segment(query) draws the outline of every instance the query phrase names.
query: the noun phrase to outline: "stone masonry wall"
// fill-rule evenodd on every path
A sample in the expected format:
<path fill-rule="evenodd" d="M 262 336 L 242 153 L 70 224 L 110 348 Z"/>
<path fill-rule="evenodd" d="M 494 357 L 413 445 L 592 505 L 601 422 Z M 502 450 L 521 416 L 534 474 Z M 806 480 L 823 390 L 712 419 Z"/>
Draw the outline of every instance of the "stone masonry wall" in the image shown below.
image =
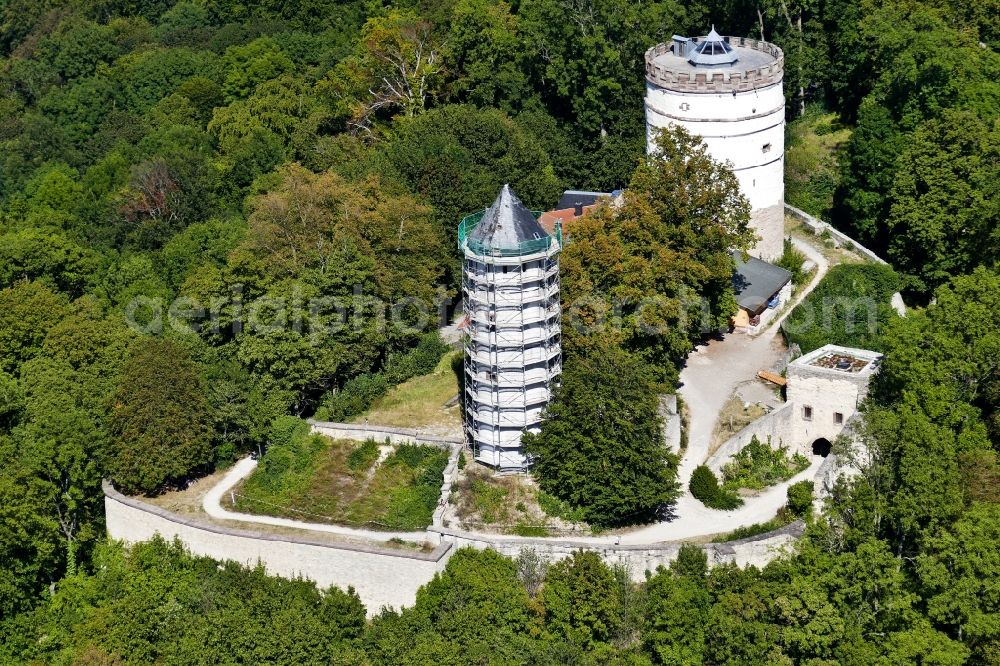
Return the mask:
<path fill-rule="evenodd" d="M 372 616 L 384 606 L 399 607 L 413 605 L 418 588 L 431 580 L 435 573 L 443 569 L 452 551 L 452 544 L 442 544 L 429 553 L 382 548 L 345 542 L 337 545 L 240 529 L 222 527 L 182 516 L 122 495 L 105 483 L 106 524 L 109 536 L 129 544 L 148 540 L 158 534 L 168 540 L 179 539 L 193 554 L 208 556 L 220 560 L 232 560 L 252 566 L 260 562 L 270 574 L 290 578 L 300 576 L 314 581 L 321 587 L 354 588 Z"/>
<path fill-rule="evenodd" d="M 107 531 L 110 537 L 129 544 L 149 540 L 158 534 L 167 540 L 178 539 L 194 554 L 251 565 L 263 564 L 268 573 L 289 578 L 301 576 L 325 587 L 355 588 L 370 617 L 386 606 L 397 608 L 414 604 L 417 590 L 442 570 L 457 547 L 490 548 L 510 557 L 517 557 L 523 548 L 533 549 L 551 563 L 582 549 L 596 551 L 609 565 L 623 564 L 638 583 L 659 566 L 668 566 L 676 557 L 681 544 L 677 542 L 629 545 L 549 538 L 528 538 L 466 532 L 441 527 L 439 506 L 433 525 L 427 529 L 427 542 L 439 544 L 430 552 L 408 551 L 351 542 L 333 543 L 310 540 L 304 529 L 301 536 L 283 536 L 260 531 L 231 528 L 180 515 L 123 495 L 106 482 L 104 486 Z M 731 562 L 741 565 L 762 566 L 789 550 L 805 528 L 800 521 L 770 533 L 735 541 L 702 545 L 712 564 Z M 335 437 L 359 439 L 389 439 L 394 442 L 416 442 L 450 448 L 449 464 L 444 473 L 441 502 L 448 496 L 457 470 L 457 457 L 461 447 L 461 439 L 426 436 L 409 430 L 362 425 L 315 422 L 312 430 Z M 773 427 L 777 433 L 782 420 L 772 412 Z"/>
<path fill-rule="evenodd" d="M 874 252 L 829 224 L 797 208 L 786 203 L 785 208 L 786 213 L 803 223 L 808 228 L 817 235 L 827 232 L 841 245 L 852 249 L 875 263 L 884 264 L 888 263 Z"/>
<path fill-rule="evenodd" d="M 416 430 L 374 425 L 340 423 L 320 421 L 310 421 L 312 431 L 321 434 L 337 439 L 345 439 L 363 441 L 369 439 L 380 441 L 388 440 L 392 444 L 412 443 L 435 446 L 439 448 L 451 449 L 456 445 L 461 445 L 465 441 L 460 437 L 446 437 L 426 434 Z"/>
<path fill-rule="evenodd" d="M 760 238 L 756 245 L 751 249 L 750 254 L 769 262 L 780 259 L 784 251 L 784 207 L 782 203 L 778 203 L 771 206 L 753 210 L 751 214 L 750 226 Z"/>
<path fill-rule="evenodd" d="M 481 549 L 491 548 L 509 557 L 516 558 L 523 549 L 533 550 L 550 563 L 563 559 L 578 550 L 596 551 L 608 565 L 625 565 L 635 582 L 645 581 L 645 572 L 655 572 L 658 566 L 667 567 L 677 557 L 681 544 L 676 542 L 633 545 L 612 544 L 600 545 L 589 542 L 537 538 L 508 537 L 467 532 L 445 528 L 430 528 L 440 534 L 442 543 L 452 544 L 455 548 L 470 547 Z M 794 542 L 804 532 L 804 523 L 798 521 L 778 530 L 754 537 L 723 543 L 711 543 L 700 546 L 707 554 L 710 565 L 733 562 L 740 566 L 763 566 L 789 550 Z"/>
<path fill-rule="evenodd" d="M 717 474 L 721 473 L 721 468 L 737 453 L 750 443 L 754 435 L 763 443 L 767 443 L 769 437 L 773 448 L 782 445 L 788 446 L 790 452 L 794 452 L 798 445 L 793 423 L 794 405 L 789 402 L 749 424 L 720 446 L 718 450 L 704 463 Z"/>

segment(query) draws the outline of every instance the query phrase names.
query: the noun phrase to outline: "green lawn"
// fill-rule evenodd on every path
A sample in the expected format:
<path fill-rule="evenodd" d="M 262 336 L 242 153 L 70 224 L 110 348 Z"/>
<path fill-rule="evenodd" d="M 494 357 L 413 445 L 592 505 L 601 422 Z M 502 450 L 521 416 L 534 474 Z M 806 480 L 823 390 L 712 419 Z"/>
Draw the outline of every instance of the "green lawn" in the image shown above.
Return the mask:
<path fill-rule="evenodd" d="M 419 530 L 429 525 L 438 500 L 443 470 L 447 463 L 448 453 L 433 446 L 397 445 L 383 462 L 377 463 L 380 445 L 374 441 L 362 442 L 332 439 L 318 435 L 309 434 L 289 443 L 274 446 L 265 454 L 257 470 L 235 489 L 235 510 L 256 514 L 279 516 L 301 520 L 389 530 Z"/>
<path fill-rule="evenodd" d="M 461 363 L 461 352 L 454 352 L 444 356 L 431 374 L 416 377 L 390 389 L 386 395 L 376 400 L 370 409 L 353 420 L 357 423 L 367 422 L 374 424 L 408 428 L 431 428 L 461 431 L 460 404 L 445 408 L 446 403 L 459 393 L 458 375 L 454 366 Z"/>
<path fill-rule="evenodd" d="M 835 114 L 822 112 L 819 108 L 812 108 L 801 118 L 795 120 L 788 125 L 785 158 L 785 200 L 792 205 L 819 217 L 825 217 L 832 206 L 833 194 L 839 180 L 838 154 L 849 138 L 851 130 L 840 125 Z"/>

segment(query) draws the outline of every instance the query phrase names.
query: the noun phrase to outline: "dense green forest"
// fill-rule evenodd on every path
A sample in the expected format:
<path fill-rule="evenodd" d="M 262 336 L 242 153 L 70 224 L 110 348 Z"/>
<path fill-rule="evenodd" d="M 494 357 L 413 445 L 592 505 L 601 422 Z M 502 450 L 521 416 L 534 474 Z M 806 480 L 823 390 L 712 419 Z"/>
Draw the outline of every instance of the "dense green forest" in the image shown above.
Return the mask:
<path fill-rule="evenodd" d="M 235 2 L 231 0 L 0 0 L 0 496 L 0 661 L 79 664 L 234 663 L 457 664 L 461 663 L 868 664 L 1000 664 L 1000 325 L 1000 55 L 1000 9 L 995 0 L 827 0 L 642 0 L 345 0 Z M 822 107 L 851 130 L 826 216 L 889 260 L 909 301 L 920 306 L 905 319 L 887 317 L 877 343 L 887 356 L 868 408 L 861 476 L 840 484 L 827 510 L 812 517 L 798 553 L 759 570 L 707 566 L 694 549 L 640 586 L 586 554 L 545 570 L 529 553 L 516 562 L 491 553 L 459 553 L 409 610 L 386 612 L 368 624 L 354 595 L 190 557 L 165 543 L 124 550 L 104 538 L 101 478 L 109 475 L 130 491 L 156 493 L 267 445 L 274 419 L 326 409 L 346 417 L 441 353 L 429 329 L 454 300 L 459 282 L 455 229 L 460 216 L 487 206 L 505 182 L 533 209 L 551 206 L 565 188 L 635 191 L 630 207 L 590 220 L 563 257 L 568 294 L 662 295 L 661 321 L 672 334 L 644 338 L 629 321 L 611 336 L 567 333 L 567 388 L 557 403 L 570 415 L 588 400 L 617 400 L 607 385 L 622 376 L 629 392 L 644 396 L 670 382 L 701 329 L 676 325 L 692 289 L 708 295 L 712 321 L 731 312 L 726 247 L 745 244 L 746 211 L 724 194 L 683 211 L 666 203 L 689 184 L 727 176 L 710 163 L 686 172 L 644 162 L 643 51 L 673 34 L 703 34 L 713 22 L 722 34 L 761 36 L 785 49 L 788 119 Z M 652 482 L 591 505 L 596 522 L 613 522 L 674 494 Z M 672 165 L 698 163 L 698 147 L 680 135 Z M 652 437 L 639 421 L 630 440 L 640 450 Z M 573 489 L 580 504 L 602 476 Z M 615 440 L 595 425 L 593 447 Z M 646 476 L 663 480 L 673 461 Z M 577 432 L 550 435 L 553 448 Z M 643 402 L 639 419 L 657 418 Z"/>

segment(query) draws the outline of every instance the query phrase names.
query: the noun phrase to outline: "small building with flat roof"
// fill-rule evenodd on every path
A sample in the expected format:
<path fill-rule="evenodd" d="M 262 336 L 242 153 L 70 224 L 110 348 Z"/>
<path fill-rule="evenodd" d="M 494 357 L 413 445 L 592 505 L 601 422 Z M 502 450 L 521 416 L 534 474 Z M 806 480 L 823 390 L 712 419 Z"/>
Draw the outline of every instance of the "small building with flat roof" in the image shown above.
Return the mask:
<path fill-rule="evenodd" d="M 792 275 L 788 270 L 754 257 L 744 258 L 741 252 L 733 252 L 736 268 L 733 275 L 733 287 L 739 309 L 732 320 L 735 331 L 754 334 L 764 329 L 776 314 L 791 298 L 792 286 Z"/>
<path fill-rule="evenodd" d="M 791 362 L 787 367 L 787 402 L 791 407 L 791 431 L 795 433 L 795 443 L 803 447 L 809 446 L 812 452 L 823 455 L 829 452 L 830 445 L 842 432 L 868 394 L 871 380 L 880 367 L 883 355 L 869 350 L 831 345 L 825 345 Z"/>

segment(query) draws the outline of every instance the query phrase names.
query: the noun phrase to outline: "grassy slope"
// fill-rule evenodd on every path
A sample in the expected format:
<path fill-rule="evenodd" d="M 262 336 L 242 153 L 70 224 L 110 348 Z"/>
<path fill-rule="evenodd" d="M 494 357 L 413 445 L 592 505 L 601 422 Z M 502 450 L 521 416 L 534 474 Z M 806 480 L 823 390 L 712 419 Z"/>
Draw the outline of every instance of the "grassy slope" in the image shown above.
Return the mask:
<path fill-rule="evenodd" d="M 444 355 L 432 373 L 414 378 L 393 388 L 384 396 L 376 401 L 368 411 L 353 420 L 358 423 L 367 421 L 374 424 L 408 428 L 418 428 L 461 429 L 461 413 L 458 405 L 447 408 L 443 405 L 459 393 L 458 378 L 452 368 L 453 361 L 461 356 L 459 352 Z"/>
<path fill-rule="evenodd" d="M 364 445 L 359 442 L 312 436 L 307 454 L 299 453 L 294 467 L 269 472 L 263 464 L 236 489 L 236 510 L 263 515 L 275 515 L 311 522 L 322 522 L 390 529 L 420 529 L 428 525 L 437 502 L 443 470 L 447 462 L 447 452 L 433 447 L 399 446 L 380 465 L 369 459 L 352 469 L 349 458 L 352 451 Z"/>
<path fill-rule="evenodd" d="M 837 159 L 839 151 L 846 143 L 852 131 L 837 124 L 836 114 L 826 113 L 814 107 L 804 116 L 788 124 L 785 157 L 785 198 L 788 203 L 816 216 L 825 217 L 831 206 L 833 195 L 839 176 Z"/>

